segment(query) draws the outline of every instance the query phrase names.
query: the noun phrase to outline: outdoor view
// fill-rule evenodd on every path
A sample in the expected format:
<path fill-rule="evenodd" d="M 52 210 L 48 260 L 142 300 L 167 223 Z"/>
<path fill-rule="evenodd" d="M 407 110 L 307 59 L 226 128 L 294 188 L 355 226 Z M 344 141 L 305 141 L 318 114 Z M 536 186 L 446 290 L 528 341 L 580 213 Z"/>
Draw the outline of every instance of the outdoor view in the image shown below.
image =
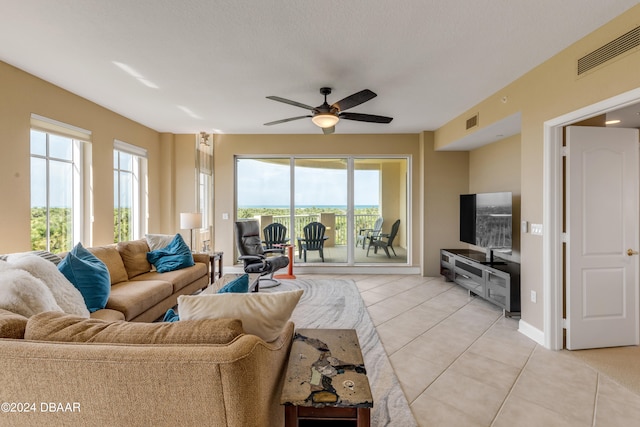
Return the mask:
<path fill-rule="evenodd" d="M 71 249 L 73 242 L 73 166 L 74 156 L 73 143 L 71 139 L 43 132 L 31 130 L 31 241 L 33 250 L 49 250 L 53 252 L 58 252 Z M 51 243 L 47 248 L 47 239 Z"/>
<path fill-rule="evenodd" d="M 279 223 L 287 227 L 287 236 L 299 252 L 297 237 L 304 237 L 304 227 L 311 222 L 321 222 L 326 228 L 325 235 L 327 239 L 324 245 L 325 261 L 344 263 L 348 261 L 346 246 L 349 241 L 349 234 L 347 210 L 348 204 L 348 159 L 334 158 L 300 158 L 292 160 L 288 158 L 270 158 L 266 159 L 237 159 L 237 219 L 259 219 L 261 229 L 271 223 Z M 383 186 L 382 171 L 379 160 L 375 162 L 356 159 L 354 163 L 353 225 L 351 240 L 355 245 L 361 229 L 371 229 L 383 212 L 381 197 Z M 308 262 L 323 262 L 318 253 L 308 253 Z M 377 262 L 373 255 L 372 251 L 368 262 Z M 361 246 L 359 256 L 366 256 Z M 300 262 L 301 254 L 297 253 L 296 262 Z M 406 262 L 405 258 L 394 261 Z M 328 252 L 331 259 L 325 259 Z M 293 183 L 291 172 L 293 166 Z"/>

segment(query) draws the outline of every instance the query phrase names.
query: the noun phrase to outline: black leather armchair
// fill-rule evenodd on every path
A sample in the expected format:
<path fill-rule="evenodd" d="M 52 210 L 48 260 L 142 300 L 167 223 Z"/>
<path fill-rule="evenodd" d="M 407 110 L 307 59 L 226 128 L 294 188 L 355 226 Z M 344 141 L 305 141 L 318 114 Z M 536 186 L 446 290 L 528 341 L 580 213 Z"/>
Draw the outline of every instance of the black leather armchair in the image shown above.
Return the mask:
<path fill-rule="evenodd" d="M 236 243 L 238 251 L 240 255 L 238 259 L 244 262 L 244 271 L 247 273 L 259 273 L 260 275 L 258 286 L 267 287 L 271 287 L 279 285 L 279 281 L 273 278 L 273 274 L 277 270 L 288 266 L 290 260 L 285 256 L 277 256 L 267 257 L 267 254 L 280 251 L 277 249 L 272 250 L 263 248 L 260 236 L 260 231 L 258 221 L 252 220 L 245 220 L 241 221 L 236 221 L 235 226 Z"/>

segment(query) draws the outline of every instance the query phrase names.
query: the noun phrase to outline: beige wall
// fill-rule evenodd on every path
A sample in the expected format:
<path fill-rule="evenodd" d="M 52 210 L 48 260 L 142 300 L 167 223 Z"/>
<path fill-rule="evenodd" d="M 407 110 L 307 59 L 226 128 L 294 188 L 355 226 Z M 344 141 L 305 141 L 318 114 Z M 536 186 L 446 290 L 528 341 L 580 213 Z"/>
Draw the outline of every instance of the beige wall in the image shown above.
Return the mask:
<path fill-rule="evenodd" d="M 422 208 L 422 244 L 423 276 L 438 276 L 440 271 L 440 249 L 464 248 L 469 246 L 459 241 L 459 195 L 469 192 L 469 153 L 452 151 L 440 152 L 434 151 L 434 132 L 423 132 L 420 136 L 423 161 L 421 175 L 424 196 Z M 418 236 L 420 228 L 414 228 L 414 236 Z"/>
<path fill-rule="evenodd" d="M 412 230 L 419 230 L 421 222 L 420 211 L 422 196 L 419 176 L 420 154 L 419 135 L 412 134 L 358 135 L 340 134 L 326 135 L 320 134 L 316 135 L 218 135 L 214 138 L 215 202 L 215 249 L 234 256 L 225 256 L 224 260 L 227 265 L 233 264 L 236 259 L 234 252 L 234 220 L 235 216 L 234 155 L 319 155 L 326 156 L 355 155 L 395 155 L 410 156 L 414 164 L 413 174 L 410 178 L 411 182 Z M 412 258 L 409 263 L 413 266 L 420 266 L 420 239 L 413 238 L 412 243 Z M 224 212 L 230 216 L 228 220 L 221 219 Z"/>
<path fill-rule="evenodd" d="M 513 254 L 507 258 L 520 262 L 520 216 L 521 194 L 521 161 L 520 134 L 516 135 L 471 151 L 469 157 L 469 193 L 494 192 L 512 192 L 513 198 Z"/>
<path fill-rule="evenodd" d="M 543 223 L 543 125 L 546 121 L 633 89 L 640 87 L 640 49 L 636 48 L 579 77 L 576 74 L 576 60 L 636 27 L 640 21 L 640 4 L 563 51 L 437 130 L 435 134 L 435 147 L 442 148 L 466 135 L 464 120 L 479 111 L 480 129 L 517 112 L 521 112 L 522 121 L 521 134 L 521 219 L 534 223 Z M 522 295 L 529 295 L 533 289 L 538 295 L 537 303 L 530 302 L 528 298 L 522 298 L 522 320 L 536 328 L 543 330 L 543 301 L 546 297 L 543 293 L 542 261 L 543 257 L 542 237 L 524 233 L 521 240 Z M 503 96 L 508 100 L 502 103 Z"/>
<path fill-rule="evenodd" d="M 123 117 L 93 103 L 4 63 L 0 62 L 0 142 L 2 153 L 0 157 L 0 219 L 0 253 L 30 250 L 30 117 L 32 113 L 92 131 L 91 158 L 93 209 L 94 220 L 89 229 L 94 241 L 87 237 L 83 243 L 88 246 L 113 242 L 113 140 L 117 139 L 147 149 L 149 158 L 149 229 L 158 229 L 160 222 L 160 189 L 158 185 L 160 174 L 160 153 L 159 134 L 155 131 Z"/>

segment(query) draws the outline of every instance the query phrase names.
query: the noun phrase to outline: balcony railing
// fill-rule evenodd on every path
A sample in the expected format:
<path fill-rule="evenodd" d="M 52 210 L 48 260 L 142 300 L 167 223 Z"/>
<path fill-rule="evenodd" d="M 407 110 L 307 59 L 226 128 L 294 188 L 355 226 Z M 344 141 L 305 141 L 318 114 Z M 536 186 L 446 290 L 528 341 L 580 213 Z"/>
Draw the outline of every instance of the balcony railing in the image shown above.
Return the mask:
<path fill-rule="evenodd" d="M 334 245 L 347 245 L 347 216 L 343 214 L 322 214 L 325 215 L 334 215 L 335 219 L 335 241 Z M 379 215 L 367 214 L 354 215 L 354 241 L 360 229 L 365 228 L 372 228 Z M 303 228 L 310 222 L 320 221 L 320 214 L 311 214 L 309 215 L 294 215 L 294 228 L 296 236 L 304 236 Z M 292 229 L 289 216 L 273 216 L 272 222 L 284 225 L 288 230 Z M 291 230 L 288 235 L 291 236 Z"/>

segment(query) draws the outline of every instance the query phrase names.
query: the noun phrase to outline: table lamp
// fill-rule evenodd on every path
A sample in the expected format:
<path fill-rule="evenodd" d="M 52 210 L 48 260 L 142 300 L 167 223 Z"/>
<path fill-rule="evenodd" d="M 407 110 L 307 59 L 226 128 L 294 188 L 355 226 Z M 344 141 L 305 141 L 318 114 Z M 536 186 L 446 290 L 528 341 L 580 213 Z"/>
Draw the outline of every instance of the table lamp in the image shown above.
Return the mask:
<path fill-rule="evenodd" d="M 191 233 L 190 238 L 190 247 L 193 252 L 193 230 L 198 229 L 202 227 L 202 213 L 180 213 L 180 225 L 181 229 L 189 229 Z"/>

